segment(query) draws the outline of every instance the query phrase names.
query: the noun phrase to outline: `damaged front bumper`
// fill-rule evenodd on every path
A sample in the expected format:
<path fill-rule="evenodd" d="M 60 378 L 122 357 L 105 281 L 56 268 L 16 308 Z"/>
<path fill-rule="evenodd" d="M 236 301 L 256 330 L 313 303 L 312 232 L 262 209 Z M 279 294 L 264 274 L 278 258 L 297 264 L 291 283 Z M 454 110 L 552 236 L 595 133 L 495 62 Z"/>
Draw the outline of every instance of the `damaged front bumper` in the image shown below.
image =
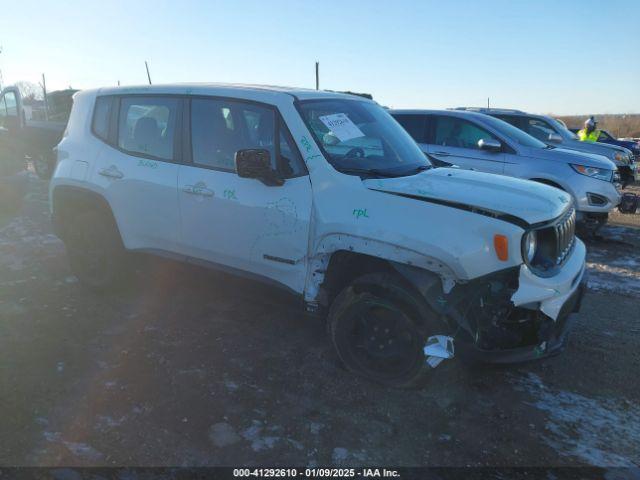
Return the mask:
<path fill-rule="evenodd" d="M 494 363 L 507 363 L 527 361 L 555 354 L 562 349 L 580 308 L 582 297 L 586 287 L 585 267 L 586 247 L 577 237 L 573 249 L 557 272 L 551 277 L 536 276 L 526 265 L 512 267 L 463 283 L 459 283 L 447 292 L 442 286 L 437 275 L 412 266 L 396 265 L 395 269 L 406 278 L 423 297 L 448 330 L 428 338 L 425 348 L 425 357 L 436 365 L 439 359 L 452 358 L 455 344 L 455 355 L 465 360 Z M 451 347 L 435 349 L 433 344 L 439 337 L 446 338 Z"/>
<path fill-rule="evenodd" d="M 457 342 L 456 347 L 461 356 L 480 362 L 497 363 L 511 363 L 533 360 L 553 355 L 560 352 L 566 344 L 568 334 L 575 322 L 586 286 L 585 261 L 586 250 L 584 244 L 576 238 L 576 244 L 571 256 L 557 275 L 549 278 L 543 278 L 535 275 L 524 265 L 520 267 L 518 278 L 518 287 L 511 297 L 510 302 L 513 308 L 509 311 L 509 319 L 504 318 L 493 325 L 494 338 L 485 336 L 484 342 L 478 342 L 478 336 L 471 342 L 467 341 Z M 501 340 L 500 334 L 508 329 L 515 341 Z M 517 331 L 522 333 L 521 338 L 514 337 Z"/>
<path fill-rule="evenodd" d="M 567 338 L 576 321 L 586 286 L 586 279 L 584 276 L 574 290 L 566 299 L 555 320 L 538 311 L 538 314 L 541 318 L 540 327 L 536 334 L 537 338 L 535 343 L 510 348 L 484 349 L 471 342 L 462 341 L 456 343 L 456 350 L 463 359 L 470 361 L 482 363 L 515 363 L 529 361 L 551 356 L 561 352 L 566 344 Z"/>

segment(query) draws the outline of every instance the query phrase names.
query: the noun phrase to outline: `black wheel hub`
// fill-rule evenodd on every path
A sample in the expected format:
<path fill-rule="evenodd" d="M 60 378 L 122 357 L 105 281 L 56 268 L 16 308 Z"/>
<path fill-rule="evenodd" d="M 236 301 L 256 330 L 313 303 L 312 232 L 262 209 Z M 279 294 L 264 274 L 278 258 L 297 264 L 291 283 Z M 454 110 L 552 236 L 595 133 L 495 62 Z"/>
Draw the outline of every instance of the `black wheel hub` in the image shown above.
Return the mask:
<path fill-rule="evenodd" d="M 365 369 L 391 375 L 402 373 L 414 367 L 419 351 L 419 336 L 411 320 L 401 311 L 390 305 L 372 303 L 357 314 L 350 333 L 350 347 L 354 357 Z"/>

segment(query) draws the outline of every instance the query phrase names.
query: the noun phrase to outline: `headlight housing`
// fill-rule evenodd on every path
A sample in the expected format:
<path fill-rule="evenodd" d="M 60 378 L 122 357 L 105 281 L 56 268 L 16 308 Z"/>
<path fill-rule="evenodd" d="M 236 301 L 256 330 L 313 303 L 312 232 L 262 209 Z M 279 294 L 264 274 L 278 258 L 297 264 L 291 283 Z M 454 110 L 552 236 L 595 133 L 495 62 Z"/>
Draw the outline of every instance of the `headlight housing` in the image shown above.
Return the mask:
<path fill-rule="evenodd" d="M 613 170 L 599 168 L 576 164 L 570 164 L 571 166 L 577 173 L 593 178 L 609 182 L 612 180 Z"/>
<path fill-rule="evenodd" d="M 613 160 L 617 162 L 624 162 L 625 158 L 625 156 L 622 152 L 618 151 L 614 151 L 612 157 Z"/>
<path fill-rule="evenodd" d="M 537 240 L 537 231 L 529 231 L 524 235 L 523 242 L 523 254 L 524 258 L 527 263 L 531 263 L 535 257 L 537 250 L 538 245 Z"/>

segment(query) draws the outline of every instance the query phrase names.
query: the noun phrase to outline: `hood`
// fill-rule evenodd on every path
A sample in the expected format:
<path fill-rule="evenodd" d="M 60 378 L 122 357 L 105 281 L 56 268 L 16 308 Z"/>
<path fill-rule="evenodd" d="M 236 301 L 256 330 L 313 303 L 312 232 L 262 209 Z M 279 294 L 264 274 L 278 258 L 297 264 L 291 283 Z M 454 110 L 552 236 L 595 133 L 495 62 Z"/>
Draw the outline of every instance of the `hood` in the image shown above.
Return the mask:
<path fill-rule="evenodd" d="M 636 142 L 632 141 L 624 140 L 617 140 L 615 144 L 612 145 L 617 145 L 632 151 L 635 152 L 639 150 L 640 150 L 640 144 Z"/>
<path fill-rule="evenodd" d="M 616 170 L 616 165 L 610 160 L 603 155 L 564 148 L 556 148 L 542 149 L 544 148 L 521 147 L 525 154 L 530 157 L 558 161 L 562 161 L 566 163 L 576 164 L 605 169 L 612 170 Z"/>
<path fill-rule="evenodd" d="M 629 163 L 629 159 L 631 152 L 625 148 L 610 144 L 598 143 L 582 142 L 578 140 L 564 140 L 561 148 L 589 153 L 602 155 L 617 165 L 625 165 Z M 624 157 L 619 161 L 613 160 L 612 156 L 617 153 L 621 153 Z"/>
<path fill-rule="evenodd" d="M 553 219 L 561 215 L 572 201 L 570 195 L 553 187 L 538 183 L 505 176 L 454 168 L 435 168 L 412 176 L 406 177 L 363 180 L 363 184 L 369 189 L 467 210 L 490 214 L 521 225 L 542 223 Z"/>

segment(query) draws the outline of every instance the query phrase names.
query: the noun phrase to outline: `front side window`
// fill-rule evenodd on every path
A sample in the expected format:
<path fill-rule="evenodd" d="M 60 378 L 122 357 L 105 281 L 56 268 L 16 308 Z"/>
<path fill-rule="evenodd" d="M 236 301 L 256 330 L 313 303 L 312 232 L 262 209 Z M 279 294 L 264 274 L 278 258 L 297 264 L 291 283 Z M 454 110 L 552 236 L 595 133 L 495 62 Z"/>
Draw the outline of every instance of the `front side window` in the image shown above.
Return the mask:
<path fill-rule="evenodd" d="M 485 123 L 499 134 L 508 140 L 522 146 L 534 148 L 551 148 L 544 143 L 510 124 L 492 116 L 487 116 L 483 118 L 483 123 Z"/>
<path fill-rule="evenodd" d="M 463 148 L 480 150 L 478 142 L 482 139 L 486 140 L 491 139 L 499 141 L 497 138 L 487 131 L 468 121 L 452 116 L 438 116 L 435 128 L 435 138 L 434 142 L 436 145 Z"/>
<path fill-rule="evenodd" d="M 299 103 L 299 109 L 305 123 L 328 160 L 335 169 L 348 174 L 375 176 L 398 176 L 411 175 L 430 166 L 429 162 L 409 134 L 382 108 L 375 103 L 357 100 L 331 99 L 329 100 L 308 100 Z"/>
<path fill-rule="evenodd" d="M 173 98 L 149 97 L 124 97 L 121 101 L 118 125 L 118 146 L 127 152 L 164 160 L 172 160 L 174 156 L 174 141 L 176 126 L 178 106 L 178 100 Z"/>
<path fill-rule="evenodd" d="M 238 150 L 249 149 L 268 149 L 271 155 L 272 167 L 280 170 L 284 177 L 297 176 L 303 173 L 304 165 L 297 149 L 292 143 L 284 124 L 277 116 L 274 109 L 266 106 L 245 102 L 223 99 L 192 99 L 191 104 L 191 142 L 193 163 L 197 165 L 231 172 L 235 171 L 235 155 Z M 279 140 L 279 145 L 276 145 L 276 122 L 278 122 Z M 281 161 L 276 160 L 279 153 Z"/>
<path fill-rule="evenodd" d="M 207 99 L 192 99 L 191 104 L 191 135 L 192 159 L 194 164 L 207 167 L 229 171 L 235 171 L 235 154 L 238 150 L 247 149 L 266 149 L 270 151 L 273 162 L 276 154 L 275 143 L 275 110 L 263 106 L 229 100 Z"/>
<path fill-rule="evenodd" d="M 17 107 L 17 102 L 15 92 L 9 91 L 4 95 L 6 110 L 6 115 L 16 117 L 18 116 Z"/>
<path fill-rule="evenodd" d="M 549 140 L 549 135 L 556 133 L 552 126 L 546 122 L 542 120 L 535 118 L 528 118 L 526 124 L 526 132 L 541 141 L 545 142 Z"/>
<path fill-rule="evenodd" d="M 601 131 L 598 138 L 598 141 L 603 142 L 614 140 L 612 136 L 608 134 L 609 133 L 605 131 Z"/>

